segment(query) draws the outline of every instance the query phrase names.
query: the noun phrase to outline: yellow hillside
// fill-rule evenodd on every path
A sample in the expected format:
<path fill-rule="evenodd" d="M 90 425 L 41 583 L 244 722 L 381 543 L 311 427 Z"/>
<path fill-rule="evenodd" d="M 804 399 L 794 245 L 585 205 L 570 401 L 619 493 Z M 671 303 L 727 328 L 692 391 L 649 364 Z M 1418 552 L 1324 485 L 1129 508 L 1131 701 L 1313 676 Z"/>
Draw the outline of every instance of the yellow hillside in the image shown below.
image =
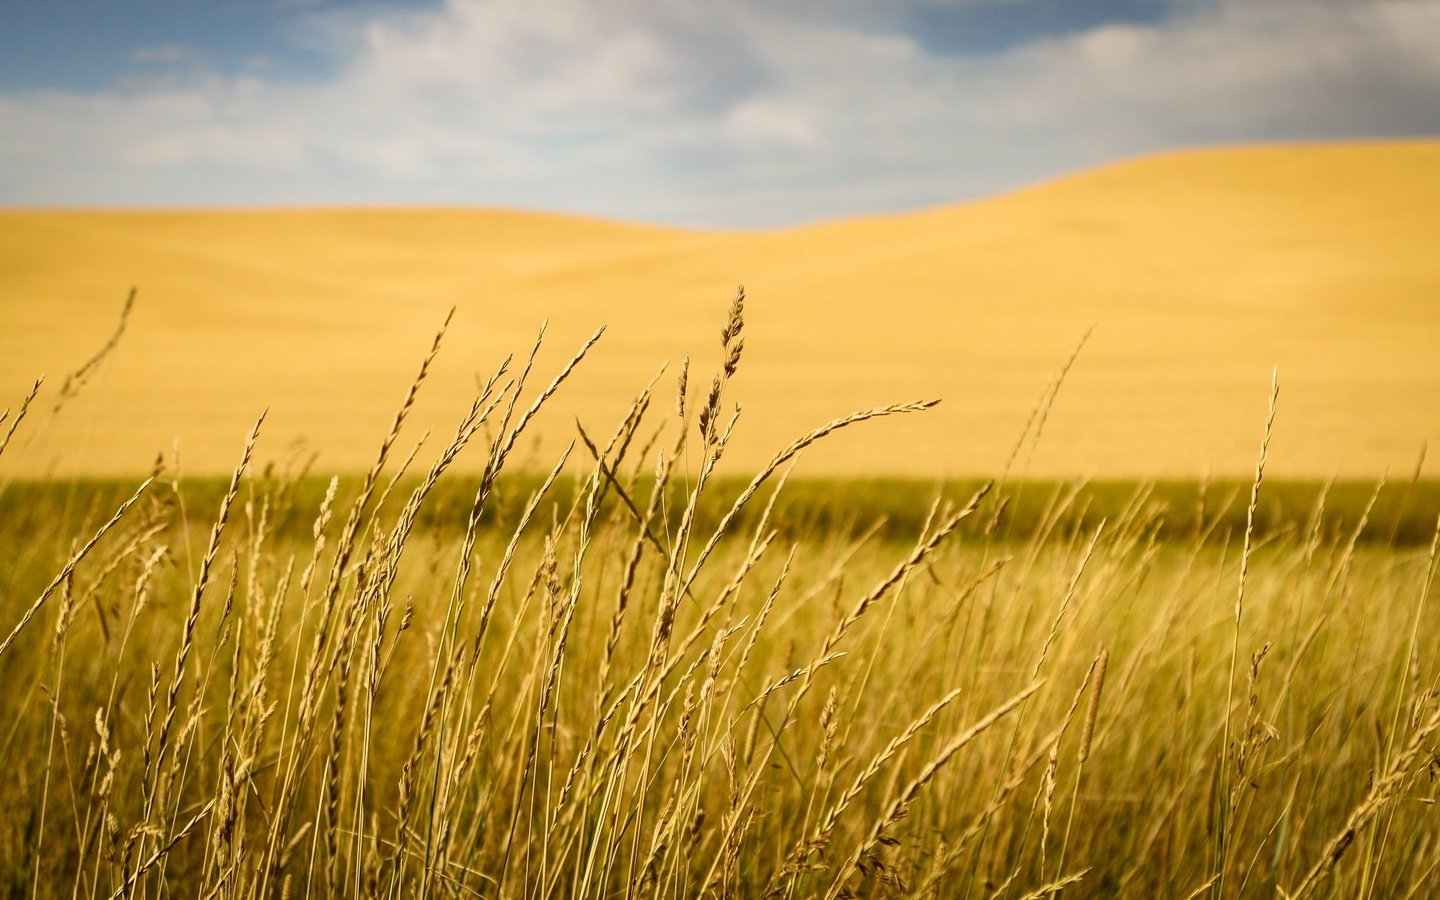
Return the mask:
<path fill-rule="evenodd" d="M 47 402 L 0 463 L 0 474 L 137 473 L 178 440 L 183 468 L 194 474 L 231 467 L 252 419 L 269 406 L 264 455 L 280 458 L 298 440 L 321 452 L 323 469 L 356 469 L 367 463 L 434 330 L 452 304 L 459 310 L 416 420 L 447 431 L 468 402 L 477 375 L 526 345 L 549 316 L 545 376 L 596 326 L 610 326 L 605 338 L 541 424 L 541 453 L 557 450 L 573 436 L 575 415 L 602 432 L 662 363 L 690 354 L 699 379 L 716 363 L 718 329 L 736 284 L 747 286 L 746 356 L 733 395 L 745 410 L 731 463 L 751 469 L 793 436 L 833 416 L 888 401 L 943 397 L 940 409 L 867 427 L 810 454 L 805 471 L 942 475 L 997 472 L 1045 385 L 1092 322 L 1097 326 L 1068 379 L 1028 469 L 1033 474 L 1166 475 L 1243 474 L 1253 467 L 1273 365 L 1279 367 L 1282 393 L 1271 462 L 1281 475 L 1409 473 L 1423 442 L 1440 442 L 1440 142 L 1195 151 L 1126 162 L 980 203 L 763 233 L 684 232 L 557 216 L 481 210 L 349 210 L 212 212 L 0 212 L 0 408 L 14 406 L 37 374 L 49 375 Z M 91 384 L 57 415 L 49 414 L 60 382 L 106 340 L 130 284 L 141 289 L 127 335 Z"/>

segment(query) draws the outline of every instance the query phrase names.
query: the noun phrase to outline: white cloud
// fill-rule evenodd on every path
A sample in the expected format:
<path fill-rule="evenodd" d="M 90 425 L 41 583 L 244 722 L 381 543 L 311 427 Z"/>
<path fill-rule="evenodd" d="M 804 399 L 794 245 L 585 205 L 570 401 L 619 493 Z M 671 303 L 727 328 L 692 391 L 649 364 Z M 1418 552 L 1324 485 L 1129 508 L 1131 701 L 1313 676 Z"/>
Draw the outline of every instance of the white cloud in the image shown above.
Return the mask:
<path fill-rule="evenodd" d="M 798 150 L 817 148 L 823 140 L 808 111 L 792 104 L 761 98 L 744 100 L 728 111 L 726 133 L 736 143 L 752 151 L 763 152 L 772 148 Z"/>
<path fill-rule="evenodd" d="M 451 0 L 441 10 L 311 13 L 309 40 L 333 54 L 334 74 L 318 84 L 252 71 L 242 77 L 192 76 L 185 84 L 141 84 L 88 94 L 35 92 L 0 95 L 0 201 L 30 203 L 436 202 L 502 204 L 708 224 L 760 224 L 956 200 L 1124 154 L 1196 142 L 1440 132 L 1440 4 L 1431 0 L 1221 2 L 1195 6 L 1160 25 L 1113 25 L 977 57 L 929 53 L 909 35 L 854 24 L 825 4 L 684 3 L 679 0 L 627 0 L 601 5 L 575 0 Z"/>
<path fill-rule="evenodd" d="M 1427 2 L 1391 2 L 1372 4 L 1241 3 L 1237 1 L 1170 27 L 1111 27 L 1027 48 L 1014 55 L 1006 68 L 989 74 L 998 96 L 1025 101 L 999 105 L 992 120 L 1001 129 L 1008 113 L 1048 123 L 1060 134 L 1104 134 L 1119 145 L 1159 146 L 1189 140 L 1235 140 L 1255 136 L 1274 138 L 1351 137 L 1366 133 L 1440 132 L 1440 107 L 1413 108 L 1415 94 L 1433 94 L 1440 82 L 1432 53 L 1423 45 L 1440 37 L 1439 5 Z"/>

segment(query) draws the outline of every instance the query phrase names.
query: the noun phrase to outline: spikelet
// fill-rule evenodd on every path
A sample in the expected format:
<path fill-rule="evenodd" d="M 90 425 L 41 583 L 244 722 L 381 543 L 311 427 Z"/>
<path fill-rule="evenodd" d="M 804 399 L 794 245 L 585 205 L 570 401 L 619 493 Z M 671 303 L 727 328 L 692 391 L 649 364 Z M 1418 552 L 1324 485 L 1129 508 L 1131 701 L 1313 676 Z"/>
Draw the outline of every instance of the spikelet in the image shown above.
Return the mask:
<path fill-rule="evenodd" d="M 1102 648 L 1096 664 L 1094 681 L 1081 732 L 1078 756 L 1078 761 L 1083 764 L 1089 757 L 1108 665 L 1109 651 Z"/>

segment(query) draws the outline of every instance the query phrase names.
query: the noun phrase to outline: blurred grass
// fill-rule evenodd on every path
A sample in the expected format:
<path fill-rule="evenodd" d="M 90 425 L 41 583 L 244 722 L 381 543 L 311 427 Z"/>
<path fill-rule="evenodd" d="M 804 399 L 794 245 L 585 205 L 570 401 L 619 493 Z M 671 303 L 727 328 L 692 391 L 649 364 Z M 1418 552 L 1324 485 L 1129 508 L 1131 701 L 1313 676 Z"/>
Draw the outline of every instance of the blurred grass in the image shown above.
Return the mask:
<path fill-rule="evenodd" d="M 1243 532 L 1250 481 L 1077 481 L 1033 480 L 998 485 L 987 497 L 981 513 L 962 528 L 962 534 L 991 529 L 1003 539 L 1028 540 L 1059 507 L 1058 527 L 1087 528 L 1134 513 L 1155 514 L 1157 537 L 1167 540 L 1192 538 L 1204 527 L 1219 537 Z M 1440 479 L 1407 479 L 1403 481 L 1348 481 L 1268 480 L 1256 512 L 1257 532 L 1268 536 L 1291 530 L 1334 540 L 1349 536 L 1367 519 L 1356 540 L 1363 545 L 1420 546 L 1429 541 L 1434 529 L 1433 511 L 1440 507 Z M 775 503 L 783 537 L 825 533 L 848 538 L 871 532 L 883 540 L 911 541 L 920 533 L 935 502 L 962 504 L 987 482 L 981 478 L 943 483 L 919 479 L 794 477 Z M 91 522 L 108 515 L 134 489 L 135 481 L 123 479 L 20 480 L 0 487 L 0 517 L 25 529 Z M 417 519 L 419 528 L 450 534 L 463 532 L 479 476 L 456 474 L 437 486 Z M 544 479 L 540 474 L 502 474 L 480 525 L 509 533 L 524 504 Z M 194 521 L 211 521 L 226 487 L 225 479 L 188 477 L 169 485 Z M 736 476 L 717 476 L 697 506 L 697 523 L 712 529 L 748 482 Z M 267 479 L 283 487 L 290 501 L 283 509 L 317 509 L 330 480 L 312 475 L 281 479 L 272 473 L 255 480 L 262 490 Z M 549 490 L 543 509 L 563 511 L 574 505 L 585 480 L 563 477 Z M 289 512 L 271 524 L 280 535 L 305 536 L 312 523 Z M 678 519 L 686 486 L 677 480 L 666 488 L 672 527 Z M 340 477 L 336 499 L 349 503 L 359 487 L 359 477 Z M 403 497 L 416 486 L 418 478 L 406 477 L 397 482 L 393 493 Z M 654 479 L 639 476 L 635 492 L 647 497 Z M 742 509 L 736 525 L 746 528 L 759 510 Z M 617 506 L 624 501 L 612 495 L 605 502 Z M 1000 528 L 989 528 L 998 512 Z"/>

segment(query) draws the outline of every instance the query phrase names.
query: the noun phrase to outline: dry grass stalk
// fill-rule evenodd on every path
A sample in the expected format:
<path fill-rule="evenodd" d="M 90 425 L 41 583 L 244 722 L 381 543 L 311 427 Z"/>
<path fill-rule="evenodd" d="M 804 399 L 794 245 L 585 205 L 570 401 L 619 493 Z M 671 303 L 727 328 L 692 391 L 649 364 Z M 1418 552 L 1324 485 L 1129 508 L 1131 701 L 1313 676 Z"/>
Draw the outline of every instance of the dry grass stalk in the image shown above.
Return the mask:
<path fill-rule="evenodd" d="M 1247 509 L 1246 523 L 1234 612 L 1234 624 L 1224 719 L 1224 735 L 1221 746 L 1220 781 L 1222 791 L 1230 789 L 1229 758 L 1230 734 L 1234 686 L 1249 565 L 1255 546 L 1256 516 L 1270 442 L 1272 437 L 1279 392 L 1278 369 L 1272 373 L 1272 382 L 1264 431 Z M 1227 857 L 1227 830 L 1226 807 L 1221 805 L 1215 832 L 1215 861 L 1217 878 L 1211 894 L 1218 898 L 1223 892 L 1225 879 L 1224 862 Z"/>
<path fill-rule="evenodd" d="M 849 878 L 867 861 L 876 861 L 875 850 L 879 844 L 894 840 L 886 834 L 906 814 L 921 790 L 958 752 L 1033 695 L 1044 683 L 1036 681 L 994 709 L 943 747 L 887 804 L 882 815 L 875 821 L 866 837 L 843 865 L 839 867 L 837 877 L 826 894 L 827 900 L 833 900 L 841 895 Z"/>
<path fill-rule="evenodd" d="M 123 304 L 115 330 L 100 348 L 79 367 L 74 371 L 67 374 L 57 395 L 52 412 L 57 412 L 85 386 L 99 367 L 118 345 L 126 329 L 138 290 L 136 287 L 131 287 Z"/>
<path fill-rule="evenodd" d="M 58 588 L 72 577 L 76 567 L 114 527 L 118 524 L 153 482 L 147 478 L 136 490 L 132 496 L 121 505 L 113 515 L 80 550 L 78 550 L 26 611 L 4 640 L 0 642 L 0 658 L 4 655 L 24 629 Z"/>
<path fill-rule="evenodd" d="M 1415 729 L 1408 743 L 1387 769 L 1372 783 L 1363 800 L 1351 810 L 1342 828 L 1327 841 L 1320 858 L 1309 870 L 1293 891 L 1281 892 L 1291 900 L 1301 900 L 1318 888 L 1320 882 L 1340 861 L 1359 833 L 1379 814 L 1382 809 L 1404 791 L 1407 781 L 1422 774 L 1416 771 L 1417 764 L 1423 762 L 1419 769 L 1433 771 L 1436 748 L 1427 743 L 1440 728 L 1440 705 Z"/>
<path fill-rule="evenodd" d="M 36 379 L 31 388 L 22 401 L 18 410 L 0 442 L 0 456 L 4 453 L 22 421 L 24 420 L 44 381 L 43 376 Z M 0 412 L 0 424 L 3 424 L 10 414 L 10 408 Z"/>

